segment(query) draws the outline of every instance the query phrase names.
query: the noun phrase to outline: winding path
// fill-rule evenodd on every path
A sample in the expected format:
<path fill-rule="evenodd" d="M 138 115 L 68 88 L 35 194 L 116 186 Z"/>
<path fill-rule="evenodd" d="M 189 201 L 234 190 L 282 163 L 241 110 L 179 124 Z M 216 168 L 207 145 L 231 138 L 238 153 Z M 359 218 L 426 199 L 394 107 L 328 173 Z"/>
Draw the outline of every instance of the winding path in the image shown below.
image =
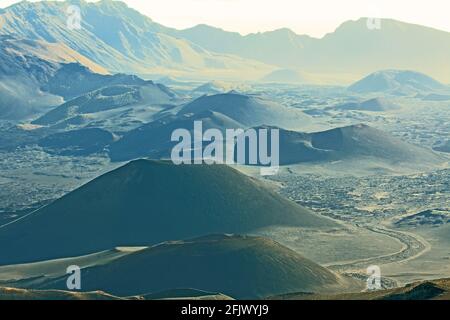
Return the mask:
<path fill-rule="evenodd" d="M 385 235 L 395 239 L 399 241 L 403 244 L 403 248 L 399 251 L 392 254 L 346 262 L 327 265 L 327 267 L 335 271 L 341 272 L 358 271 L 366 268 L 372 265 L 377 265 L 379 266 L 396 262 L 404 262 L 418 257 L 426 252 L 430 249 L 430 245 L 423 239 L 416 235 L 410 233 L 402 232 L 378 226 L 366 225 L 365 228 L 373 232 Z"/>

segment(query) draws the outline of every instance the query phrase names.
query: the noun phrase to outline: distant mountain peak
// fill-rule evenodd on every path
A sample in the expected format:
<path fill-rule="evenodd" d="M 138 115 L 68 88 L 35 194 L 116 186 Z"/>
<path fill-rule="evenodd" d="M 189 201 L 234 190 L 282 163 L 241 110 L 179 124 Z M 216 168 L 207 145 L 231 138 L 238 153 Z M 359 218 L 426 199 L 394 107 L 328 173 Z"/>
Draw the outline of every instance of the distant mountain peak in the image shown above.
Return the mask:
<path fill-rule="evenodd" d="M 353 84 L 349 88 L 349 90 L 360 93 L 381 92 L 406 95 L 421 92 L 437 91 L 446 89 L 446 86 L 425 74 L 419 72 L 408 70 L 402 70 L 388 69 L 374 72 Z"/>
<path fill-rule="evenodd" d="M 282 35 L 295 36 L 299 36 L 294 31 L 288 28 L 278 28 L 280 29 L 276 29 L 272 31 L 261 32 L 264 34 L 277 34 Z"/>

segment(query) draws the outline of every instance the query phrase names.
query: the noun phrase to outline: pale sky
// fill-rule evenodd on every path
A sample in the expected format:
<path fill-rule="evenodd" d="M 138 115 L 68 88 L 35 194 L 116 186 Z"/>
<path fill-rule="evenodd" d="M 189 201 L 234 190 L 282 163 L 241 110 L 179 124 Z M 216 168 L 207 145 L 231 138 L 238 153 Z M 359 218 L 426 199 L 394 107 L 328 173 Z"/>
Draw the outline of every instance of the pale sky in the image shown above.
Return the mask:
<path fill-rule="evenodd" d="M 267 31 L 285 27 L 292 29 L 297 33 L 320 37 L 329 32 L 334 31 L 337 26 L 345 21 L 362 17 L 390 18 L 432 27 L 450 32 L 450 0 L 313 0 L 124 0 L 127 4 L 161 24 L 179 29 L 191 27 L 200 24 L 206 24 L 218 27 L 230 31 L 236 31 L 242 34 Z M 4 7 L 19 1 L 15 0 L 0 0 L 0 7 Z"/>

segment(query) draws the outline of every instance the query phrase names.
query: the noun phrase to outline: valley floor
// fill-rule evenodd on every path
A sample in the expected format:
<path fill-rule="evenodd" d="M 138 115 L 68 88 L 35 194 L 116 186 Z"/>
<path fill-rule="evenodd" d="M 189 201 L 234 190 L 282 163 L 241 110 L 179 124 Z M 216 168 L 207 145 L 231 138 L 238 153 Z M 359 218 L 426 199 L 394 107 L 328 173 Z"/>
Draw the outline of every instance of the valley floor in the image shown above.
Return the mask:
<path fill-rule="evenodd" d="M 388 176 L 371 176 L 357 177 L 353 176 L 325 177 L 311 174 L 301 175 L 289 170 L 283 175 L 274 179 L 282 194 L 315 211 L 341 222 L 346 228 L 354 233 L 352 239 L 346 239 L 347 247 L 339 245 L 339 241 L 334 241 L 324 237 L 316 246 L 307 247 L 304 240 L 293 240 L 279 232 L 270 232 L 265 234 L 275 237 L 281 242 L 332 269 L 341 273 L 355 274 L 359 277 L 365 278 L 368 266 L 376 265 L 380 267 L 383 277 L 389 278 L 390 287 L 423 280 L 450 277 L 450 269 L 446 261 L 450 260 L 449 239 L 445 232 L 449 227 L 447 223 L 437 224 L 418 222 L 407 225 L 398 225 L 397 221 L 425 210 L 436 209 L 450 215 L 450 192 L 448 188 L 450 181 L 450 170 L 445 169 L 419 174 Z M 333 247 L 324 249 L 320 245 Z"/>
<path fill-rule="evenodd" d="M 283 168 L 277 176 L 265 181 L 275 187 L 281 194 L 321 215 L 334 219 L 340 223 L 342 227 L 325 230 L 283 227 L 276 227 L 256 231 L 257 234 L 269 237 L 287 246 L 308 258 L 341 273 L 364 279 L 367 267 L 374 265 L 380 266 L 385 286 L 397 286 L 414 281 L 450 277 L 450 226 L 449 221 L 436 224 L 426 220 L 404 224 L 396 223 L 403 218 L 431 210 L 437 210 L 450 217 L 450 169 L 444 167 L 431 169 L 382 167 L 375 163 L 339 163 L 325 165 L 307 164 Z M 0 146 L 0 226 L 11 222 L 29 213 L 106 172 L 116 168 L 124 163 L 111 163 L 106 155 L 100 154 L 84 157 L 72 157 L 49 155 L 37 146 L 18 147 L 11 150 Z M 285 105 L 293 106 L 305 112 L 313 112 L 314 117 L 327 126 L 334 127 L 358 123 L 365 123 L 388 132 L 409 142 L 429 148 L 439 142 L 448 138 L 450 115 L 447 102 L 427 102 L 411 98 L 397 98 L 393 101 L 403 107 L 398 111 L 377 113 L 337 110 L 332 107 L 352 98 L 340 89 L 279 89 L 261 86 L 258 90 Z M 238 168 L 249 175 L 255 175 L 258 170 L 253 168 Z M 4 129 L 0 122 L 0 132 Z"/>

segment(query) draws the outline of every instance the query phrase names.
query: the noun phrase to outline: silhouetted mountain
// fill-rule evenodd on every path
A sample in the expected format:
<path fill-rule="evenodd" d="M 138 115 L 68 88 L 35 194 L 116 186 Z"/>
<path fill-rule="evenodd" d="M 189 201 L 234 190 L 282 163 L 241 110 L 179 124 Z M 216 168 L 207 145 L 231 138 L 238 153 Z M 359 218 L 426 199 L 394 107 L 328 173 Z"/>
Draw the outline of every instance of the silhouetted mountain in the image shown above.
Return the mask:
<path fill-rule="evenodd" d="M 28 262 L 88 254 L 120 246 L 142 246 L 174 239 L 180 239 L 212 233 L 246 233 L 258 228 L 271 225 L 284 225 L 310 227 L 324 227 L 336 225 L 333 221 L 318 216 L 292 202 L 285 199 L 256 181 L 227 166 L 221 165 L 175 165 L 170 162 L 162 162 L 139 160 L 103 175 L 21 220 L 0 228 L 0 265 Z"/>
<path fill-rule="evenodd" d="M 271 32 L 252 34 L 244 36 L 205 25 L 201 25 L 177 32 L 178 35 L 200 45 L 205 48 L 219 52 L 236 54 L 248 58 L 257 60 L 284 68 L 294 68 L 310 73 L 318 73 L 325 76 L 332 75 L 341 75 L 343 79 L 353 78 L 376 71 L 390 68 L 410 70 L 415 70 L 432 76 L 446 83 L 450 83 L 450 62 L 447 58 L 450 54 L 450 33 L 426 27 L 389 19 L 381 19 L 381 29 L 370 29 L 367 25 L 368 18 L 361 18 L 355 21 L 347 21 L 340 25 L 334 32 L 330 33 L 319 39 L 297 34 L 287 29 L 282 29 Z"/>
<path fill-rule="evenodd" d="M 315 292 L 348 290 L 348 282 L 328 270 L 273 241 L 258 237 L 216 235 L 183 241 L 168 242 L 125 256 L 105 265 L 83 270 L 83 290 L 96 290 L 101 289 L 116 295 L 123 296 L 180 288 L 193 288 L 216 292 L 221 292 L 234 298 L 243 299 L 263 298 L 269 295 L 300 291 Z M 57 288 L 64 289 L 66 282 L 65 277 L 59 280 L 51 281 L 41 287 L 45 288 Z"/>
<path fill-rule="evenodd" d="M 258 60 L 270 64 L 288 67 L 297 66 L 299 57 L 298 55 L 301 50 L 312 44 L 316 40 L 308 36 L 298 35 L 288 29 L 281 29 L 273 31 L 261 33 L 251 34 L 243 36 L 235 32 L 228 32 L 221 29 L 205 25 L 197 25 L 196 27 L 178 31 L 171 31 L 176 35 L 189 40 L 209 50 L 230 54 L 234 54 L 246 58 Z"/>

